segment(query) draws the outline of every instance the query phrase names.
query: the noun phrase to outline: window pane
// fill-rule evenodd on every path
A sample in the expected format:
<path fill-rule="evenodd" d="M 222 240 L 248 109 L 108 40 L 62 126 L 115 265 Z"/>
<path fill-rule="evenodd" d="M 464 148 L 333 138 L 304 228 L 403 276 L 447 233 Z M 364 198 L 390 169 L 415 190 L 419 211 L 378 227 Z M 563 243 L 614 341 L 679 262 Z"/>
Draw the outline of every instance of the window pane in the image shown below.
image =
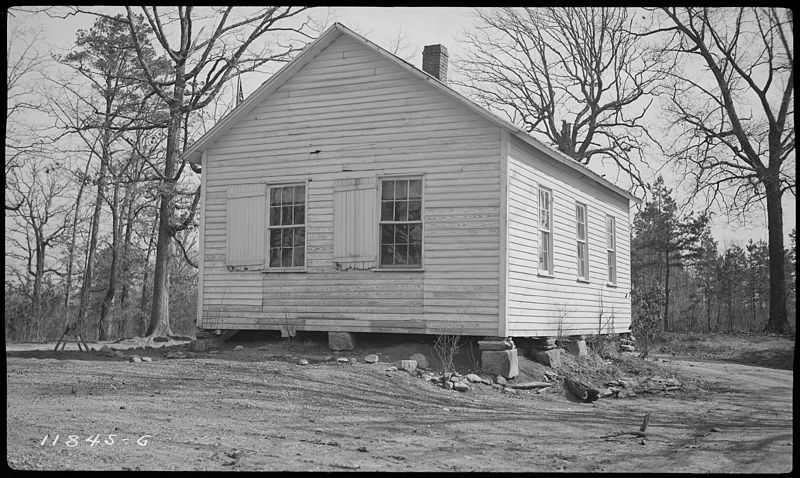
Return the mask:
<path fill-rule="evenodd" d="M 302 247 L 296 247 L 293 251 L 293 266 L 300 267 L 304 266 L 304 253 L 305 249 Z"/>
<path fill-rule="evenodd" d="M 393 244 L 394 242 L 394 225 L 390 224 L 381 224 L 380 228 L 381 230 L 381 241 L 380 241 L 382 245 Z"/>
<path fill-rule="evenodd" d="M 395 200 L 402 199 L 406 199 L 408 196 L 408 181 L 403 180 L 399 180 L 395 182 Z"/>
<path fill-rule="evenodd" d="M 270 251 L 270 259 L 269 266 L 272 267 L 280 267 L 280 248 L 271 248 Z"/>
<path fill-rule="evenodd" d="M 399 265 L 403 265 L 407 264 L 408 246 L 406 245 L 395 245 L 395 264 Z"/>
<path fill-rule="evenodd" d="M 409 180 L 409 186 L 408 197 L 411 199 L 421 199 L 421 180 Z"/>
<path fill-rule="evenodd" d="M 585 225 L 581 223 L 578 223 L 577 228 L 577 236 L 579 240 L 585 240 L 586 236 L 585 229 Z"/>
<path fill-rule="evenodd" d="M 394 210 L 392 201 L 382 201 L 381 206 L 381 221 L 393 221 L 393 212 Z"/>
<path fill-rule="evenodd" d="M 382 182 L 382 191 L 381 200 L 392 200 L 394 197 L 394 181 L 388 180 Z"/>
<path fill-rule="evenodd" d="M 408 221 L 416 221 L 421 220 L 421 201 L 417 200 L 411 200 L 408 204 Z"/>
<path fill-rule="evenodd" d="M 271 188 L 270 191 L 270 204 L 271 206 L 275 206 L 280 205 L 281 201 L 281 188 Z"/>
<path fill-rule="evenodd" d="M 416 244 L 422 244 L 422 224 L 409 224 L 409 243 Z"/>
<path fill-rule="evenodd" d="M 394 221 L 408 221 L 407 214 L 407 201 L 396 201 L 394 204 Z"/>
<path fill-rule="evenodd" d="M 282 254 L 281 265 L 283 267 L 291 267 L 292 263 L 293 248 L 289 248 L 285 248 L 281 249 L 281 256 Z"/>
<path fill-rule="evenodd" d="M 294 224 L 304 224 L 305 220 L 304 215 L 305 206 L 303 205 L 296 206 L 293 207 L 294 220 Z"/>
<path fill-rule="evenodd" d="M 305 202 L 305 186 L 296 186 L 295 185 L 293 193 L 294 191 L 293 200 L 294 204 L 304 204 Z"/>
<path fill-rule="evenodd" d="M 279 230 L 275 229 L 271 229 L 270 232 L 270 247 L 273 248 L 279 248 L 281 245 L 281 235 Z"/>
<path fill-rule="evenodd" d="M 289 225 L 293 224 L 293 208 L 290 206 L 282 206 L 281 211 L 281 225 Z"/>
<path fill-rule="evenodd" d="M 394 263 L 393 259 L 394 259 L 394 245 L 381 245 L 381 265 L 393 265 Z"/>
<path fill-rule="evenodd" d="M 409 241 L 408 235 L 409 225 L 407 224 L 396 224 L 395 227 L 395 235 L 394 240 L 395 244 L 407 244 Z"/>
<path fill-rule="evenodd" d="M 280 225 L 280 214 L 281 208 L 279 207 L 270 207 L 270 215 L 269 224 L 272 225 Z"/>
<path fill-rule="evenodd" d="M 408 252 L 408 265 L 421 265 L 421 245 L 417 245 L 411 244 L 413 245 L 409 245 Z"/>
<path fill-rule="evenodd" d="M 298 227 L 300 228 L 295 228 L 294 241 L 293 245 L 296 247 L 305 248 L 305 227 Z"/>
<path fill-rule="evenodd" d="M 281 236 L 282 236 L 281 243 L 282 247 L 286 248 L 287 247 L 291 247 L 293 244 L 293 234 L 291 228 L 285 228 L 280 230 Z"/>

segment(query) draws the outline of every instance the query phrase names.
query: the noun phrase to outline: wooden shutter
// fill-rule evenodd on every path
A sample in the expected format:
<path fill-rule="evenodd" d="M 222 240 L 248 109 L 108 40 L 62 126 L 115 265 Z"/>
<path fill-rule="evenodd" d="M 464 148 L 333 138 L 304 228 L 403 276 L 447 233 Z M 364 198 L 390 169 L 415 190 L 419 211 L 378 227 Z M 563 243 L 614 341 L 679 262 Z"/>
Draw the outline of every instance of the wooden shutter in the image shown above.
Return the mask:
<path fill-rule="evenodd" d="M 227 244 L 227 256 L 226 265 L 231 266 L 249 266 L 245 269 L 262 269 L 265 261 L 266 207 L 266 184 L 256 184 L 231 187 L 227 192 L 227 230 L 226 234 Z"/>
<path fill-rule="evenodd" d="M 377 206 L 377 184 L 374 178 L 353 179 L 337 180 L 334 185 L 334 261 L 340 269 L 368 269 L 376 266 L 378 245 Z"/>

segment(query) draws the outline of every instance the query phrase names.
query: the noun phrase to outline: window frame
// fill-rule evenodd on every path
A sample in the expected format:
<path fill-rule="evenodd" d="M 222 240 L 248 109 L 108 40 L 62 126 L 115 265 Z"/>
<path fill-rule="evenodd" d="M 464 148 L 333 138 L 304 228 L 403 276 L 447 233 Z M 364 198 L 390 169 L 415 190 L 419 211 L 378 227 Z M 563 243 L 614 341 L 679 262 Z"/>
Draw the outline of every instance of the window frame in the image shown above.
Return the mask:
<path fill-rule="evenodd" d="M 576 200 L 576 243 L 577 247 L 576 254 L 576 272 L 577 280 L 583 282 L 590 282 L 590 275 L 588 249 L 588 239 L 589 235 L 588 226 L 588 204 Z M 583 239 L 580 235 L 580 219 L 583 219 Z M 584 275 L 581 275 L 581 262 L 583 262 L 584 268 Z M 582 261 L 578 251 L 583 251 L 583 257 Z M 582 216 L 579 210 L 582 208 Z"/>
<path fill-rule="evenodd" d="M 606 214 L 606 247 L 607 257 L 606 277 L 607 285 L 613 286 L 617 286 L 617 251 L 616 228 L 616 218 L 610 214 Z"/>
<path fill-rule="evenodd" d="M 537 275 L 548 277 L 554 277 L 554 266 L 553 261 L 554 255 L 553 246 L 554 242 L 553 238 L 554 200 L 553 190 L 540 184 L 538 188 L 537 213 L 538 247 Z M 549 201 L 547 213 L 549 218 L 547 230 L 542 228 L 542 197 L 543 193 L 549 193 Z M 547 244 L 546 253 L 546 259 L 549 265 L 549 269 L 542 269 L 542 259 L 543 243 Z M 547 234 L 545 242 L 543 234 Z"/>
<path fill-rule="evenodd" d="M 425 199 L 425 180 L 423 175 L 412 175 L 396 176 L 393 175 L 389 176 L 378 176 L 377 203 L 377 267 L 372 270 L 379 271 L 407 271 L 416 272 L 424 270 L 425 243 L 424 239 L 425 227 L 424 215 Z M 420 257 L 419 264 L 383 264 L 382 249 L 382 226 L 385 224 L 419 224 L 422 230 L 420 241 Z M 390 181 L 420 181 L 420 216 L 419 220 L 409 221 L 384 221 L 382 217 L 382 208 L 384 183 Z"/>
<path fill-rule="evenodd" d="M 266 213 L 267 234 L 265 244 L 266 249 L 264 270 L 267 272 L 299 272 L 306 271 L 308 262 L 307 252 L 308 238 L 308 181 L 296 181 L 294 182 L 267 184 Z M 273 189 L 292 187 L 304 186 L 304 201 L 303 205 L 304 211 L 304 220 L 302 224 L 280 225 L 275 225 L 271 224 L 272 192 Z M 298 228 L 303 227 L 303 266 L 271 266 L 271 241 L 273 230 L 277 230 L 291 228 Z"/>

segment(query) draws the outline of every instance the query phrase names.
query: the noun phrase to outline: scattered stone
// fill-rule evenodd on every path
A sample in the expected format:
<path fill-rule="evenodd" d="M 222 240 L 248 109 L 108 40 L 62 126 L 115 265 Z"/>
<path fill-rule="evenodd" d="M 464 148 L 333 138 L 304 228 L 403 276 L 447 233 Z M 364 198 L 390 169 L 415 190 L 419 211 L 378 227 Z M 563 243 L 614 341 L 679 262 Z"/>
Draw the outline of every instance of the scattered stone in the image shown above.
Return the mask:
<path fill-rule="evenodd" d="M 119 350 L 115 350 L 113 353 L 114 356 L 117 357 L 123 357 L 124 355 L 124 353 L 123 352 Z"/>
<path fill-rule="evenodd" d="M 544 374 L 546 380 L 554 381 L 558 379 L 559 375 L 555 372 L 547 371 L 545 371 Z"/>
<path fill-rule="evenodd" d="M 506 385 L 507 381 L 506 380 L 503 376 L 499 375 L 498 374 L 495 378 L 495 383 L 499 384 L 500 385 Z"/>
<path fill-rule="evenodd" d="M 496 389 L 502 389 L 504 388 L 503 385 L 501 385 L 497 383 L 491 383 L 491 386 Z"/>
<path fill-rule="evenodd" d="M 442 380 L 447 381 L 449 381 L 453 374 L 452 372 L 445 372 L 442 376 Z"/>
<path fill-rule="evenodd" d="M 453 383 L 453 389 L 454 389 L 461 392 L 465 392 L 470 390 L 470 388 L 468 384 L 463 381 L 458 381 L 460 382 Z"/>
<path fill-rule="evenodd" d="M 560 367 L 562 364 L 561 359 L 562 349 L 555 348 L 548 350 L 535 350 L 531 353 L 533 360 L 542 364 L 555 368 Z"/>
<path fill-rule="evenodd" d="M 357 451 L 362 452 L 366 452 L 368 451 L 366 447 L 364 446 L 362 446 L 358 448 Z"/>
<path fill-rule="evenodd" d="M 518 392 L 514 389 L 509 387 L 503 387 L 502 391 L 505 393 L 513 395 L 517 393 Z"/>
<path fill-rule="evenodd" d="M 681 386 L 680 382 L 676 379 L 675 378 L 671 378 L 666 380 L 665 385 L 668 387 L 679 387 Z"/>
<path fill-rule="evenodd" d="M 444 382 L 444 387 L 449 390 L 451 390 L 455 387 L 454 386 L 453 382 L 449 381 L 450 380 Z"/>
<path fill-rule="evenodd" d="M 638 385 L 638 382 L 632 379 L 626 379 L 620 379 L 617 381 L 623 388 L 631 390 L 635 389 Z"/>
<path fill-rule="evenodd" d="M 629 345 L 623 344 L 624 345 L 620 345 L 620 350 L 624 351 L 625 352 L 633 352 L 635 351 L 635 347 L 633 345 Z"/>
<path fill-rule="evenodd" d="M 398 371 L 398 367 L 394 366 L 390 366 L 384 371 L 389 372 L 394 372 Z"/>
<path fill-rule="evenodd" d="M 306 359 L 300 359 L 298 362 L 299 365 L 304 366 L 309 364 L 308 360 Z"/>
<path fill-rule="evenodd" d="M 355 365 L 357 363 L 357 359 L 355 358 L 349 358 L 349 362 L 351 365 Z"/>
<path fill-rule="evenodd" d="M 481 372 L 492 375 L 500 375 L 508 379 L 516 377 L 519 373 L 517 349 L 499 351 L 482 351 L 481 356 Z"/>
<path fill-rule="evenodd" d="M 134 356 L 136 355 L 129 357 L 129 361 L 133 363 L 138 363 L 142 362 L 142 359 L 138 356 Z"/>
<path fill-rule="evenodd" d="M 452 374 L 449 380 L 454 383 L 461 382 L 463 379 L 460 375 L 454 374 Z"/>
<path fill-rule="evenodd" d="M 713 432 L 721 432 L 721 429 L 720 429 L 716 427 L 712 427 L 710 431 Z"/>
<path fill-rule="evenodd" d="M 409 372 L 413 372 L 417 367 L 417 362 L 414 360 L 401 360 L 397 369 Z"/>
<path fill-rule="evenodd" d="M 144 362 L 152 362 L 152 358 L 148 356 L 144 356 L 140 359 Z"/>
<path fill-rule="evenodd" d="M 580 358 L 584 358 L 588 356 L 588 349 L 585 340 L 581 339 L 579 340 L 572 340 L 566 344 L 566 348 L 567 352 L 575 356 Z"/>
<path fill-rule="evenodd" d="M 467 374 L 466 379 L 471 383 L 477 383 L 479 382 L 481 383 L 485 380 L 476 374 Z"/>
<path fill-rule="evenodd" d="M 101 352 L 106 352 L 111 350 L 109 346 L 108 345 L 104 345 L 98 350 Z"/>
<path fill-rule="evenodd" d="M 240 345 L 236 345 L 238 346 L 234 347 L 233 351 L 237 351 L 245 349 L 244 348 L 244 346 Z"/>
<path fill-rule="evenodd" d="M 429 364 L 425 355 L 420 353 L 417 353 L 410 356 L 409 359 L 417 362 L 417 367 L 423 369 L 427 369 L 429 368 Z"/>
<path fill-rule="evenodd" d="M 377 355 L 373 354 L 371 354 L 364 357 L 364 361 L 371 364 L 373 363 L 377 363 L 379 359 Z"/>
<path fill-rule="evenodd" d="M 536 389 L 550 387 L 552 384 L 545 382 L 538 382 L 529 382 L 516 384 L 513 384 L 510 383 L 506 386 L 515 389 Z"/>
<path fill-rule="evenodd" d="M 355 336 L 353 333 L 345 332 L 328 332 L 328 337 L 329 349 L 336 351 L 341 350 L 353 350 L 355 347 Z"/>
<path fill-rule="evenodd" d="M 212 355 L 215 355 L 219 353 L 220 352 L 216 350 L 212 350 L 212 351 L 207 352 Z"/>
<path fill-rule="evenodd" d="M 339 357 L 338 359 L 337 357 L 337 362 L 340 363 L 349 363 L 349 359 L 345 357 Z"/>

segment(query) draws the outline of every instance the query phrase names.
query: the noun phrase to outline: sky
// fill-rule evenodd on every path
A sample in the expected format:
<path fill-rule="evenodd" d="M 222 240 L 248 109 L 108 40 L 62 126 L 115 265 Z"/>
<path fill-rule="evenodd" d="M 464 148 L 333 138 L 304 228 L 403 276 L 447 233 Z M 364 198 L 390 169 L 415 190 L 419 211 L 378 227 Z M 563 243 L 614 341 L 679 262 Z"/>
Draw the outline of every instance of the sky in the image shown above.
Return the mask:
<path fill-rule="evenodd" d="M 318 19 L 326 18 L 329 23 L 337 21 L 381 47 L 391 50 L 397 42 L 398 38 L 402 38 L 397 55 L 416 66 L 420 66 L 423 46 L 431 44 L 443 44 L 448 50 L 451 61 L 463 55 L 461 36 L 475 24 L 473 8 L 448 7 L 321 7 L 310 10 Z M 41 47 L 60 52 L 74 43 L 76 31 L 80 28 L 89 28 L 94 20 L 90 17 L 77 15 L 62 19 L 49 18 L 43 14 L 16 16 L 11 21 L 23 26 L 37 26 L 45 32 L 46 40 Z M 722 249 L 734 243 L 744 245 L 751 238 L 755 240 L 767 238 L 766 217 L 765 212 L 761 221 L 757 219 L 748 227 L 727 223 L 724 217 L 717 217 L 712 225 L 712 232 Z M 796 225 L 796 199 L 788 193 L 784 193 L 784 227 L 785 237 Z M 268 78 L 268 72 L 259 73 L 255 72 L 243 76 L 243 89 L 246 95 L 253 91 Z M 677 190 L 681 184 L 665 170 L 667 185 Z M 680 194 L 676 193 L 677 199 L 681 200 Z"/>

